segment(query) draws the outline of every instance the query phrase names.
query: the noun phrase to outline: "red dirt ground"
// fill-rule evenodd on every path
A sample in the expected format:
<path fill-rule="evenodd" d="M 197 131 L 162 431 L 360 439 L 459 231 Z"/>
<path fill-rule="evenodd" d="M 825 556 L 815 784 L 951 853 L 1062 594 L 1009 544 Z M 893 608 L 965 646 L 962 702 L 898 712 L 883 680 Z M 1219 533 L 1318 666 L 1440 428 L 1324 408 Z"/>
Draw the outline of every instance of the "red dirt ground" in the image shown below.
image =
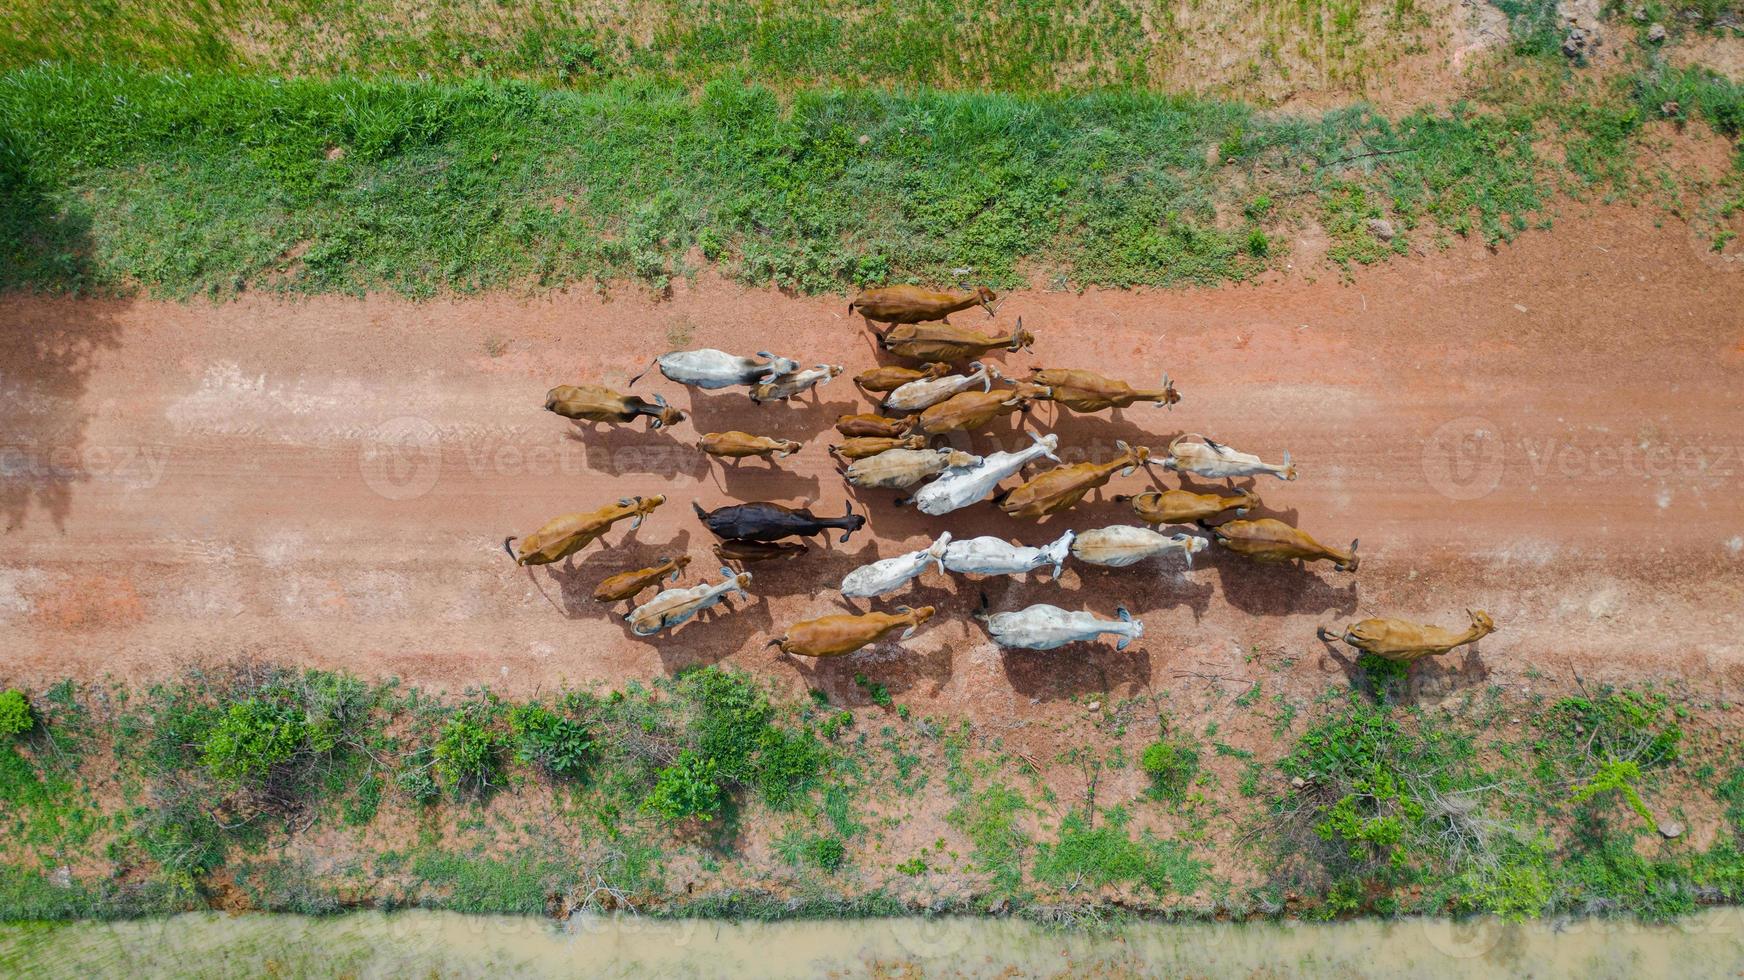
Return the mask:
<path fill-rule="evenodd" d="M 1473 244 L 1356 275 L 1187 292 L 1015 293 L 999 312 L 1000 331 L 1020 316 L 1040 339 L 1033 353 L 992 355 L 1002 367 L 1086 366 L 1148 385 L 1168 371 L 1185 395 L 1173 412 L 1139 406 L 1112 418 L 1033 415 L 1030 426 L 1059 432 L 1063 449 L 1106 455 L 1117 438 L 1163 447 L 1177 431 L 1197 431 L 1273 460 L 1290 450 L 1302 478 L 1260 483 L 1270 508 L 1330 543 L 1362 537 L 1360 573 L 1268 568 L 1209 551 L 1191 573 L 1156 562 L 1108 572 L 1070 565 L 1062 583 L 929 576 L 877 605 L 937 603 L 941 615 L 915 638 L 826 663 L 790 658 L 764 646 L 785 624 L 842 607 L 831 587 L 861 562 L 918 546 L 934 532 L 1007 534 L 1028 543 L 1132 518 L 1124 505 L 1093 499 L 1037 528 L 981 506 L 934 520 L 892 507 L 889 493 L 861 494 L 871 531 L 786 564 L 754 566 L 757 603 L 654 639 L 635 638 L 589 595 L 600 577 L 683 551 L 694 557 L 687 585 L 718 566 L 689 502 L 812 499 L 821 513 L 840 513 L 847 494 L 825 451 L 836 414 L 871 409 L 845 377 L 821 389 L 821 401 L 756 407 L 739 391 L 692 394 L 654 374 L 636 387 L 693 411 L 692 421 L 655 433 L 639 425 L 584 434 L 540 407 L 548 386 L 586 380 L 618 385 L 673 346 L 772 351 L 860 370 L 875 362 L 865 329 L 840 297 L 800 299 L 708 281 L 663 301 L 582 293 L 435 301 L 246 298 L 224 304 L 0 298 L 0 549 L 0 618 L 8 636 L 0 683 L 37 686 L 68 676 L 146 682 L 209 661 L 249 654 L 456 690 L 480 684 L 511 692 L 654 675 L 718 661 L 859 703 L 855 673 L 880 681 L 916 709 L 991 722 L 1063 712 L 1072 697 L 1170 687 L 1184 674 L 1249 675 L 1248 655 L 1299 657 L 1289 673 L 1304 689 L 1340 679 L 1350 662 L 1314 640 L 1315 625 L 1383 614 L 1461 625 L 1464 607 L 1486 608 L 1502 628 L 1475 650 L 1416 667 L 1419 690 L 1433 697 L 1481 683 L 1529 684 L 1539 674 L 1606 680 L 1683 679 L 1693 688 L 1744 699 L 1744 275 L 1707 259 L 1687 229 L 1619 208 L 1576 219 L 1493 252 Z M 999 652 L 970 616 L 983 588 L 997 609 L 1044 601 L 1110 615 L 1124 602 L 1148 629 L 1128 650 L 1080 645 L 1049 653 Z M 499 544 L 562 513 L 656 491 L 671 498 L 638 532 L 615 531 L 570 571 L 515 568 Z M 691 448 L 699 432 L 735 428 L 809 441 L 805 452 L 778 465 L 712 466 Z M 1177 480 L 1160 470 L 1115 480 L 1109 494 Z M 1017 440 L 1009 419 L 972 440 L 977 451 Z M 958 322 L 994 329 L 973 310 Z"/>

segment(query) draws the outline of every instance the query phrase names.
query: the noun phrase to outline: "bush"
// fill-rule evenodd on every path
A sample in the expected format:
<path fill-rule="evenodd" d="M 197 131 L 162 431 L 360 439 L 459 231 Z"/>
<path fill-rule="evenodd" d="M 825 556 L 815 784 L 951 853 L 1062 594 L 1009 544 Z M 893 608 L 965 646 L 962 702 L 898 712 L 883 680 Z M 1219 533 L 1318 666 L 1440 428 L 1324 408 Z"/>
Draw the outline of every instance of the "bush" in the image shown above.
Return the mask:
<path fill-rule="evenodd" d="M 789 809 L 802 799 L 822 766 L 824 756 L 820 745 L 810 733 L 794 734 L 769 726 L 758 739 L 759 750 L 755 759 L 756 783 L 764 799 L 770 807 L 779 810 Z"/>
<path fill-rule="evenodd" d="M 728 673 L 712 667 L 687 673 L 679 681 L 678 692 L 698 709 L 691 728 L 697 752 L 716 766 L 721 777 L 741 781 L 752 776 L 750 761 L 773 712 L 766 699 L 746 675 Z"/>
<path fill-rule="evenodd" d="M 1176 740 L 1160 740 L 1146 747 L 1141 757 L 1140 767 L 1151 779 L 1151 795 L 1160 799 L 1181 800 L 1197 774 L 1199 766 L 1197 749 L 1186 743 Z"/>
<path fill-rule="evenodd" d="M 461 710 L 446 723 L 434 747 L 434 771 L 439 782 L 452 792 L 480 794 L 489 790 L 499 778 L 501 763 L 500 755 L 501 741 L 499 734 L 490 725 L 491 720 L 487 713 L 475 707 Z"/>
<path fill-rule="evenodd" d="M 432 772 L 434 763 L 431 751 L 426 748 L 415 752 L 408 758 L 405 766 L 395 776 L 395 784 L 411 799 L 418 804 L 428 804 L 436 801 L 440 795 L 440 788 Z"/>
<path fill-rule="evenodd" d="M 839 837 L 831 836 L 814 837 L 806 843 L 804 851 L 806 859 L 825 871 L 833 873 L 841 867 L 845 858 L 845 845 Z"/>
<path fill-rule="evenodd" d="M 250 697 L 229 706 L 206 735 L 202 744 L 202 760 L 212 775 L 225 780 L 255 782 L 264 780 L 278 767 L 288 762 L 305 749 L 311 732 L 301 707 L 286 701 L 257 697 Z"/>
<path fill-rule="evenodd" d="M 35 716 L 28 700 L 23 693 L 15 689 L 9 689 L 0 693 L 0 738 L 11 738 L 29 732 L 35 725 Z"/>
<path fill-rule="evenodd" d="M 536 766 L 552 776 L 560 778 L 576 778 L 584 772 L 595 754 L 595 746 L 589 727 L 583 722 L 558 713 L 542 704 L 528 703 L 516 707 L 510 714 L 510 728 L 519 762 Z"/>
<path fill-rule="evenodd" d="M 690 750 L 684 750 L 674 763 L 660 770 L 654 787 L 642 804 L 643 808 L 672 820 L 700 817 L 705 820 L 711 819 L 719 813 L 723 802 L 717 763 L 711 758 L 705 758 Z"/>

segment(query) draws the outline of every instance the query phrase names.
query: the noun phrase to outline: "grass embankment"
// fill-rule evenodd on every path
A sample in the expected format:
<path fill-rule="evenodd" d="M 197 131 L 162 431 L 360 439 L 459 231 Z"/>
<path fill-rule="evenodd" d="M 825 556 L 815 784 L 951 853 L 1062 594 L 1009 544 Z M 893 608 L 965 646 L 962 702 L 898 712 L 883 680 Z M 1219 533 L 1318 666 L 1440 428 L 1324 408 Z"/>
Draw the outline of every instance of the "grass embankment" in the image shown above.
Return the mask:
<path fill-rule="evenodd" d="M 973 278 L 1009 287 L 1029 261 L 1052 270 L 1052 285 L 1169 285 L 1246 279 L 1285 260 L 1292 229 L 1311 222 L 1325 228 L 1333 263 L 1369 262 L 1462 235 L 1501 240 L 1541 219 L 1556 194 L 1678 197 L 1676 174 L 1649 174 L 1633 162 L 1645 121 L 1672 101 L 1733 137 L 1739 131 L 1741 90 L 1692 75 L 1669 75 L 1627 98 L 1565 103 L 1553 78 L 1516 80 L 1514 108 L 1418 112 L 1395 121 L 1359 107 L 1312 119 L 1264 116 L 1237 104 L 1142 94 L 1020 97 L 996 94 L 805 92 L 784 103 L 767 89 L 725 80 L 694 94 L 635 85 L 572 93 L 509 83 L 438 84 L 149 75 L 89 67 L 41 67 L 0 77 L 0 289 L 145 290 L 171 297 L 252 289 L 322 292 L 394 289 L 411 295 L 631 279 L 657 287 L 712 262 L 743 282 L 817 291 L 886 280 Z"/>
<path fill-rule="evenodd" d="M 711 669 L 603 695 L 573 692 L 535 702 L 512 703 L 483 692 L 445 699 L 325 673 L 244 665 L 144 691 L 72 686 L 0 697 L 0 812 L 8 842 L 0 869 L 0 919 L 114 917 L 213 905 L 322 913 L 360 905 L 536 914 L 628 905 L 650 913 L 781 917 L 951 910 L 1015 912 L 1047 921 L 1094 922 L 1124 908 L 1172 913 L 1331 917 L 1364 913 L 1631 914 L 1659 920 L 1744 895 L 1744 777 L 1735 707 L 1662 692 L 1598 690 L 1524 697 L 1477 688 L 1430 708 L 1410 702 L 1398 668 L 1374 663 L 1359 690 L 1329 689 L 1311 702 L 1264 690 L 1193 690 L 1109 703 L 1061 716 L 1054 757 L 1038 759 L 964 723 L 916 716 L 870 680 L 853 708 L 773 698 L 747 676 Z"/>
<path fill-rule="evenodd" d="M 298 75 L 379 74 L 456 79 L 484 72 L 557 85 L 585 86 L 630 79 L 691 86 L 736 73 L 780 87 L 922 85 L 1027 91 L 1057 87 L 1171 87 L 1208 80 L 1232 90 L 1278 75 L 1300 85 L 1360 87 L 1398 61 L 1424 49 L 1438 26 L 1411 0 L 1249 0 L 1183 5 L 1155 0 L 1106 0 L 1091 11 L 1067 0 L 997 0 L 971 8 L 930 0 L 889 0 L 875 5 L 853 0 L 768 0 L 758 3 L 669 0 L 578 5 L 547 0 L 463 0 L 414 5 L 384 0 L 121 0 L 101 5 L 66 5 L 47 0 L 22 0 L 13 6 L 14 30 L 0 42 L 0 69 L 42 60 L 99 61 L 157 69 Z M 1217 57 L 1205 57 L 1208 37 L 1216 37 Z"/>

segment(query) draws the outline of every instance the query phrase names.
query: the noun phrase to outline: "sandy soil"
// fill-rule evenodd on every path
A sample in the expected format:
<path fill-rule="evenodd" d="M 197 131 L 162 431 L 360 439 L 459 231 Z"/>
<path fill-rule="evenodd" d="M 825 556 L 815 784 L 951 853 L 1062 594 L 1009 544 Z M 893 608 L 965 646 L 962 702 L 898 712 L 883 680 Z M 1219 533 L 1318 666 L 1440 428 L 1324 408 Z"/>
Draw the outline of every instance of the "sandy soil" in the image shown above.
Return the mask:
<path fill-rule="evenodd" d="M 1013 294 L 1000 310 L 999 330 L 1020 316 L 1040 339 L 1033 353 L 995 355 L 1003 367 L 1086 366 L 1148 384 L 1168 371 L 1185 395 L 1173 412 L 1143 406 L 1111 418 L 1033 415 L 1077 455 L 1107 455 L 1118 438 L 1162 447 L 1175 432 L 1198 431 L 1272 459 L 1291 451 L 1302 478 L 1261 484 L 1270 508 L 1329 542 L 1362 539 L 1359 573 L 1268 568 L 1211 552 L 1190 572 L 1160 562 L 1111 572 L 1071 566 L 1061 583 L 928 577 L 881 605 L 937 603 L 942 614 L 914 639 L 824 663 L 786 657 L 764 645 L 784 624 L 842 608 L 831 587 L 859 563 L 920 545 L 933 532 L 1008 534 L 1027 543 L 1131 519 L 1124 505 L 1097 499 L 1036 528 L 982 506 L 933 520 L 892 506 L 890 493 L 862 493 L 870 531 L 783 565 L 754 567 L 756 603 L 656 639 L 637 639 L 589 595 L 600 577 L 683 551 L 695 557 L 686 584 L 717 567 L 689 501 L 812 500 L 821 513 L 839 514 L 848 495 L 825 451 L 835 415 L 869 408 L 845 377 L 802 403 L 755 407 L 738 391 L 692 394 L 654 375 L 638 384 L 694 412 L 675 429 L 583 432 L 539 407 L 551 384 L 589 380 L 618 385 L 674 346 L 776 351 L 857 371 L 875 362 L 873 346 L 840 297 L 799 299 L 707 281 L 663 301 L 582 293 L 437 301 L 248 298 L 227 304 L 0 299 L 0 511 L 0 615 L 7 637 L 0 683 L 38 685 L 69 676 L 146 682 L 199 663 L 248 654 L 455 689 L 484 684 L 511 691 L 653 676 L 719 661 L 860 704 L 855 673 L 881 681 L 915 708 L 991 722 L 1069 712 L 1072 697 L 1147 692 L 1195 674 L 1248 676 L 1248 656 L 1299 658 L 1285 675 L 1306 689 L 1340 679 L 1350 661 L 1314 640 L 1314 626 L 1378 613 L 1460 624 L 1464 607 L 1488 609 L 1502 629 L 1475 649 L 1416 669 L 1428 698 L 1482 683 L 1530 684 L 1540 674 L 1618 680 L 1683 678 L 1693 688 L 1744 698 L 1744 275 L 1708 260 L 1686 229 L 1617 208 L 1492 251 L 1472 245 L 1362 273 L 1202 291 Z M 1050 653 L 1000 653 L 970 616 L 983 589 L 997 609 L 1045 601 L 1111 615 L 1124 602 L 1148 629 L 1128 650 L 1079 645 Z M 499 545 L 558 514 L 657 491 L 671 500 L 634 534 L 618 530 L 569 570 L 516 568 Z M 807 440 L 805 452 L 776 466 L 711 464 L 692 449 L 697 433 L 734 428 Z M 1017 443 L 1018 425 L 1009 419 L 972 439 L 977 451 Z M 1177 481 L 1160 470 L 1114 481 L 1111 494 Z M 993 328 L 979 311 L 960 322 Z"/>

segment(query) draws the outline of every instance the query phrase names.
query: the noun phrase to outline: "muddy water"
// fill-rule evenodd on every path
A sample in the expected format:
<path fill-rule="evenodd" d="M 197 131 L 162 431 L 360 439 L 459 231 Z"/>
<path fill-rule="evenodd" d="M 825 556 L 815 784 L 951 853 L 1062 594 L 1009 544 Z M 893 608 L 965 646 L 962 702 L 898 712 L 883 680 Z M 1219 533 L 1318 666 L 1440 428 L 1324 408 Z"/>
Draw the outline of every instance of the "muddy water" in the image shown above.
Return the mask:
<path fill-rule="evenodd" d="M 1589 920 L 1519 925 L 1486 920 L 1463 923 L 1428 920 L 1323 924 L 1143 924 L 1093 931 L 1060 931 L 1011 920 L 909 919 L 760 924 L 589 918 L 558 925 L 542 920 L 429 912 L 363 913 L 320 919 L 283 915 L 192 914 L 164 919 L 55 926 L 0 926 L 0 975 L 43 977 L 433 976 L 454 978 L 716 976 L 786 977 L 843 976 L 1242 976 L 1339 977 L 1738 977 L 1744 970 L 1744 914 L 1721 908 L 1667 927 Z"/>

